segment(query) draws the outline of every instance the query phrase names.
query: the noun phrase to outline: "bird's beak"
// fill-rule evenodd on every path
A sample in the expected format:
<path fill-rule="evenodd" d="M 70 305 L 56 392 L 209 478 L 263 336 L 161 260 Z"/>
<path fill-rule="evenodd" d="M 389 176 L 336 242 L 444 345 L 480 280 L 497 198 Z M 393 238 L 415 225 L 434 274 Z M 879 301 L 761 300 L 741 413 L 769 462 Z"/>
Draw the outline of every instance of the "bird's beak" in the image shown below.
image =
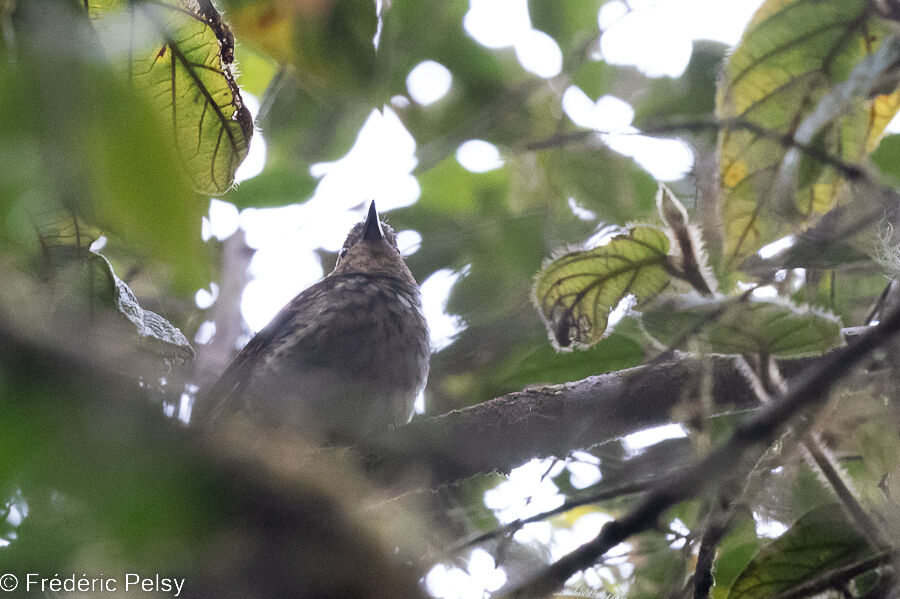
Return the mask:
<path fill-rule="evenodd" d="M 362 239 L 369 241 L 376 241 L 384 239 L 384 234 L 380 223 L 380 219 L 375 206 L 375 202 L 372 200 L 363 229 Z"/>

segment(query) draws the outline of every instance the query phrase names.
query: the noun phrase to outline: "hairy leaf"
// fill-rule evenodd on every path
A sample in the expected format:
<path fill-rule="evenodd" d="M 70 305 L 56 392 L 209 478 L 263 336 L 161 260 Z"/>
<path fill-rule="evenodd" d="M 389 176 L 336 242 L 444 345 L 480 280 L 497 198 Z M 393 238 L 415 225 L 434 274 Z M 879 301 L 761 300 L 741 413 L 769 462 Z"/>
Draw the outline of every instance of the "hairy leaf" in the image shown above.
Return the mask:
<path fill-rule="evenodd" d="M 784 301 L 752 298 L 704 298 L 694 295 L 683 295 L 662 299 L 643 311 L 642 322 L 647 332 L 667 347 L 685 349 L 689 341 L 696 339 L 707 345 L 709 352 L 728 354 L 765 354 L 775 356 L 801 356 L 821 353 L 841 344 L 841 323 L 836 317 L 810 308 L 802 308 Z"/>
<path fill-rule="evenodd" d="M 235 171 L 246 156 L 252 131 L 252 119 L 242 100 L 231 70 L 234 47 L 233 37 L 209 1 L 172 0 L 151 2 L 119 0 L 88 0 L 86 6 L 106 54 L 127 76 L 136 88 L 144 91 L 171 123 L 174 139 L 181 160 L 198 191 L 210 194 L 223 193 L 233 184 Z"/>
<path fill-rule="evenodd" d="M 865 0 L 768 0 L 755 15 L 726 67 L 717 98 L 717 113 L 720 119 L 736 119 L 750 126 L 722 130 L 719 141 L 726 261 L 735 266 L 760 247 L 792 231 L 792 225 L 803 224 L 810 216 L 828 211 L 846 193 L 844 182 L 836 169 L 808 156 L 796 160 L 792 170 L 793 197 L 784 202 L 774 198 L 782 161 L 789 149 L 782 138 L 794 135 L 805 124 L 810 138 L 807 143 L 819 151 L 850 163 L 858 162 L 874 149 L 884 129 L 900 105 L 900 93 L 886 95 L 848 94 L 837 111 L 819 111 L 821 101 L 839 84 L 846 81 L 856 65 L 879 50 L 888 28 L 871 13 L 871 4 Z"/>
<path fill-rule="evenodd" d="M 666 287 L 670 281 L 670 275 L 667 271 L 669 240 L 665 233 L 653 227 L 640 226 L 616 236 L 607 244 L 588 250 L 568 252 L 547 261 L 536 277 L 533 292 L 533 298 L 545 323 L 551 341 L 558 350 L 567 350 L 572 346 L 584 349 L 600 341 L 607 327 L 609 313 L 626 296 L 633 295 L 639 300 L 650 298 Z"/>
<path fill-rule="evenodd" d="M 876 555 L 870 544 L 849 524 L 839 504 L 829 504 L 806 513 L 786 533 L 759 552 L 735 582 L 728 597 L 732 599 L 768 599 L 798 588 L 837 570 L 863 563 Z"/>

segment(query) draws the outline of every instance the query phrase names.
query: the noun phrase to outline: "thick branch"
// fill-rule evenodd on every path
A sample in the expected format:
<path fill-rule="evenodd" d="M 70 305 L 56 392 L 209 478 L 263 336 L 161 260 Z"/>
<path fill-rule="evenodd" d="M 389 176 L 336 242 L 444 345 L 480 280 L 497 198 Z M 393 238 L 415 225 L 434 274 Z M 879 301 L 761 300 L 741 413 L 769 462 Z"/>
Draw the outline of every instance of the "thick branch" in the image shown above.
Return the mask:
<path fill-rule="evenodd" d="M 395 481 L 417 466 L 429 472 L 435 484 L 452 482 L 479 473 L 508 471 L 531 459 L 551 456 L 564 457 L 573 450 L 590 447 L 646 428 L 671 423 L 670 410 L 684 398 L 695 396 L 704 372 L 701 359 L 676 353 L 671 362 L 643 366 L 587 378 L 580 381 L 511 393 L 477 405 L 436 417 L 416 420 L 381 437 L 366 453 L 364 460 L 368 472 L 384 481 Z M 713 378 L 712 396 L 724 407 L 740 409 L 757 405 L 754 393 L 735 361 L 725 357 L 711 357 Z M 786 374 L 795 373 L 811 360 L 793 360 L 781 365 Z"/>

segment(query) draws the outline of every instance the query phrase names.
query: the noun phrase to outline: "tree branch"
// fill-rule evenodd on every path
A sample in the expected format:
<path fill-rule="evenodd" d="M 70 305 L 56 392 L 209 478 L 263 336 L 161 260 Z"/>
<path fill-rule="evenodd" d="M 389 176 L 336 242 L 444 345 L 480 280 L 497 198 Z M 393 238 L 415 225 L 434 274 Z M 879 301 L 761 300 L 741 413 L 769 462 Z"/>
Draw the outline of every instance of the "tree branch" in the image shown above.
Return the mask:
<path fill-rule="evenodd" d="M 553 456 L 564 458 L 573 450 L 587 448 L 622 437 L 630 433 L 671 422 L 670 410 L 698 389 L 704 375 L 702 359 L 675 352 L 672 360 L 591 377 L 574 382 L 511 393 L 483 403 L 435 417 L 415 420 L 407 426 L 392 430 L 364 447 L 362 461 L 369 474 L 382 482 L 399 484 L 411 471 L 422 470 L 430 474 L 430 484 L 450 483 L 477 474 L 497 471 L 505 473 L 531 459 Z M 757 400 L 753 390 L 735 361 L 730 357 L 706 356 L 712 363 L 712 395 L 723 409 L 756 408 Z M 816 359 L 783 361 L 781 367 L 787 375 L 796 373 Z M 423 484 L 422 477 L 416 477 L 412 484 Z"/>

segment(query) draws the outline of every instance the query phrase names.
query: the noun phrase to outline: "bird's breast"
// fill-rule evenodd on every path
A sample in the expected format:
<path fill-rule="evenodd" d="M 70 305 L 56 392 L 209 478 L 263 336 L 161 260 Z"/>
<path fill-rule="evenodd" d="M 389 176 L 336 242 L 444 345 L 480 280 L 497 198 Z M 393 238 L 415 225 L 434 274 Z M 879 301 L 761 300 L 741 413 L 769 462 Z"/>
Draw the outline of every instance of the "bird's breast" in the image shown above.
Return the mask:
<path fill-rule="evenodd" d="M 260 381 L 256 387 L 281 400 L 275 407 L 281 412 L 310 412 L 327 429 L 346 428 L 355 434 L 365 434 L 407 422 L 411 418 L 415 397 L 424 387 L 428 372 L 429 352 L 428 330 L 422 311 L 418 288 L 404 282 L 382 277 L 347 276 L 338 278 L 309 301 L 309 308 L 294 318 L 288 331 L 275 340 L 258 374 Z"/>

